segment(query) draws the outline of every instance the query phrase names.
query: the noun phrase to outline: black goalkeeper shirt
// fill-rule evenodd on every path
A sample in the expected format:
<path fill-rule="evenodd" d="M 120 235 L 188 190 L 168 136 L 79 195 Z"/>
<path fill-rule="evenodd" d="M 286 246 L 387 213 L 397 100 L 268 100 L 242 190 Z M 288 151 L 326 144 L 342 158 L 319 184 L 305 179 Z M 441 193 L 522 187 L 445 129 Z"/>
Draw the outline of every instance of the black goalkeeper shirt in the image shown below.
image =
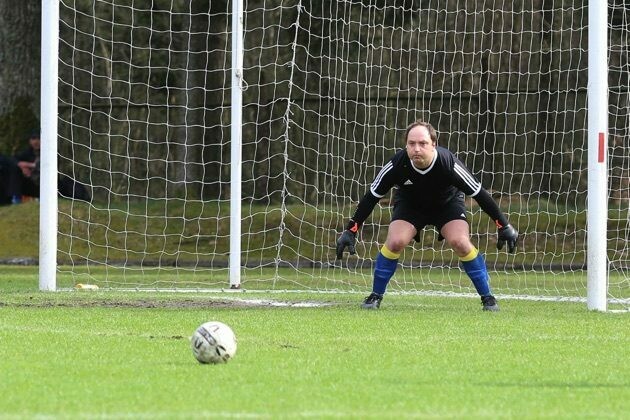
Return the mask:
<path fill-rule="evenodd" d="M 429 167 L 421 169 L 415 167 L 404 149 L 397 152 L 381 170 L 370 187 L 370 191 L 375 197 L 380 198 L 387 194 L 392 187 L 397 187 L 397 199 L 401 199 L 422 210 L 431 211 L 439 210 L 442 206 L 451 200 L 461 191 L 473 197 L 481 190 L 481 184 L 470 172 L 462 162 L 455 157 L 453 153 L 446 149 L 438 146 L 435 150 L 436 155 Z"/>
<path fill-rule="evenodd" d="M 362 199 L 352 219 L 360 225 L 369 215 L 380 198 L 384 197 L 392 188 L 397 187 L 395 200 L 412 206 L 424 212 L 439 212 L 442 206 L 452 200 L 461 192 L 474 198 L 486 213 L 501 226 L 507 225 L 507 220 L 494 201 L 476 178 L 458 158 L 446 148 L 438 146 L 435 150 L 435 156 L 429 167 L 422 169 L 415 167 L 409 158 L 405 149 L 398 151 L 381 169 L 372 183 L 369 191 Z"/>

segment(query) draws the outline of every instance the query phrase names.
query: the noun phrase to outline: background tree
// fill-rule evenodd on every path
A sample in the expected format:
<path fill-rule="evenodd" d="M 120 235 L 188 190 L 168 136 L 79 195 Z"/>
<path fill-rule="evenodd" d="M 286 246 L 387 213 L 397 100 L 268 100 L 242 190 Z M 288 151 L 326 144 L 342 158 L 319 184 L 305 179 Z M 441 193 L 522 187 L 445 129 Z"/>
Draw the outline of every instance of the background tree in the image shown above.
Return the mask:
<path fill-rule="evenodd" d="M 25 139 L 29 131 L 39 126 L 40 84 L 40 64 L 41 0 L 8 0 L 0 2 L 0 93 L 0 153 L 12 154 L 16 149 L 25 146 Z"/>

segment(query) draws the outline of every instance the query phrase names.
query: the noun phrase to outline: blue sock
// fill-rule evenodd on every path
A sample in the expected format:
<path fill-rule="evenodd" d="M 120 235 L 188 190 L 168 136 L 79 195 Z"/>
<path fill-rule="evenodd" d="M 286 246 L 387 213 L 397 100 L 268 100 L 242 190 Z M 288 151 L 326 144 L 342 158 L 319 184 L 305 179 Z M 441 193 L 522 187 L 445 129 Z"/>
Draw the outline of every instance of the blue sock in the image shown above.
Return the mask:
<path fill-rule="evenodd" d="M 384 294 L 388 284 L 394 273 L 397 267 L 398 259 L 399 254 L 395 254 L 390 251 L 384 246 L 383 247 L 376 257 L 376 261 L 374 269 L 373 292 L 382 295 Z M 393 258 L 389 258 L 383 255 L 384 252 L 390 257 L 395 257 Z"/>
<path fill-rule="evenodd" d="M 482 296 L 487 296 L 491 294 L 489 283 L 489 277 L 483 256 L 475 249 L 470 255 L 465 257 L 460 261 L 464 270 L 471 280 L 479 295 Z M 471 259 L 467 260 L 473 253 L 477 254 Z"/>

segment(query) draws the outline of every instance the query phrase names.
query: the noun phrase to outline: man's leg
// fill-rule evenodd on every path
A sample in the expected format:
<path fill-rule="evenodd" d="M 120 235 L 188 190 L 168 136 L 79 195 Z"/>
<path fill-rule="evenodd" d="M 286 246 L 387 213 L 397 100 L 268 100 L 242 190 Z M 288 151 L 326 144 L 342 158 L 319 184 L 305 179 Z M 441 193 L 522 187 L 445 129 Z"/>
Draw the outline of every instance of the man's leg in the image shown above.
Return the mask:
<path fill-rule="evenodd" d="M 394 274 L 397 267 L 399 257 L 403 249 L 411 240 L 416 233 L 416 229 L 411 223 L 401 220 L 395 220 L 390 224 L 386 241 L 381 250 L 377 255 L 375 263 L 372 293 L 367 297 L 361 307 L 367 309 L 374 309 L 378 308 L 390 280 Z"/>
<path fill-rule="evenodd" d="M 457 255 L 464 270 L 471 280 L 474 286 L 481 298 L 484 310 L 495 311 L 499 310 L 496 300 L 492 295 L 489 283 L 489 277 L 485 261 L 482 255 L 473 245 L 470 240 L 468 223 L 464 220 L 452 220 L 444 225 L 441 230 L 441 234 L 447 241 Z"/>
<path fill-rule="evenodd" d="M 487 296 L 491 295 L 489 283 L 489 277 L 484 259 L 477 249 L 473 247 L 469 254 L 463 257 L 460 257 L 460 263 L 471 280 L 479 295 L 482 296 Z"/>

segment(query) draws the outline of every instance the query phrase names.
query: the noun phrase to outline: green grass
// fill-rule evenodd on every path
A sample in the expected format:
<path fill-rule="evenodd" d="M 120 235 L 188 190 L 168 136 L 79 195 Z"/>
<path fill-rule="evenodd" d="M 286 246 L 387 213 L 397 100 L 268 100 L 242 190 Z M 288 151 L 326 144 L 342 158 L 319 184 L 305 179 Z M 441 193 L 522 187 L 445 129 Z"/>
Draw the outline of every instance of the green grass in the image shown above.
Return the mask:
<path fill-rule="evenodd" d="M 178 293 L 96 291 L 47 293 L 37 291 L 36 267 L 0 267 L 0 418 L 191 418 L 195 417 L 326 418 L 627 418 L 630 410 L 630 340 L 628 314 L 588 312 L 582 303 L 501 300 L 501 313 L 482 313 L 477 299 L 388 295 L 379 311 L 369 312 L 358 309 L 361 294 L 251 293 Z M 200 365 L 193 359 L 187 339 L 198 325 L 208 320 L 220 320 L 232 326 L 240 342 L 236 357 L 226 365 Z M 262 299 L 286 303 L 325 302 L 326 307 L 285 307 L 251 304 Z M 234 299 L 249 301 L 248 305 Z"/>
<path fill-rule="evenodd" d="M 193 265 L 200 263 L 226 264 L 228 259 L 230 230 L 229 203 L 216 201 L 151 200 L 129 203 L 113 203 L 108 207 L 103 203 L 89 203 L 59 200 L 58 261 L 65 264 L 91 261 L 153 265 Z M 245 203 L 242 210 L 243 259 L 249 262 L 269 262 L 279 258 L 285 261 L 334 261 L 334 242 L 354 208 L 352 202 L 335 206 L 289 205 L 283 208 L 278 205 L 252 205 Z M 509 209 L 510 219 L 521 233 L 518 255 L 510 255 L 495 250 L 495 228 L 488 217 L 474 205 L 470 220 L 474 242 L 496 262 L 520 265 L 580 265 L 585 262 L 586 210 L 545 205 L 540 201 L 542 210 L 512 203 Z M 31 202 L 20 205 L 0 207 L 0 259 L 25 258 L 36 259 L 38 255 L 38 221 L 39 202 Z M 376 229 L 389 223 L 390 208 L 377 206 L 364 227 L 357 247 L 358 255 L 370 256 L 375 254 L 385 238 L 386 229 Z M 421 243 L 415 244 L 416 252 L 404 254 L 408 261 L 441 261 L 452 256 L 449 252 L 441 252 L 434 230 L 425 230 Z M 609 213 L 609 242 L 612 257 L 619 259 L 613 252 L 622 252 L 624 245 L 618 238 L 628 237 L 627 209 L 610 208 Z"/>

